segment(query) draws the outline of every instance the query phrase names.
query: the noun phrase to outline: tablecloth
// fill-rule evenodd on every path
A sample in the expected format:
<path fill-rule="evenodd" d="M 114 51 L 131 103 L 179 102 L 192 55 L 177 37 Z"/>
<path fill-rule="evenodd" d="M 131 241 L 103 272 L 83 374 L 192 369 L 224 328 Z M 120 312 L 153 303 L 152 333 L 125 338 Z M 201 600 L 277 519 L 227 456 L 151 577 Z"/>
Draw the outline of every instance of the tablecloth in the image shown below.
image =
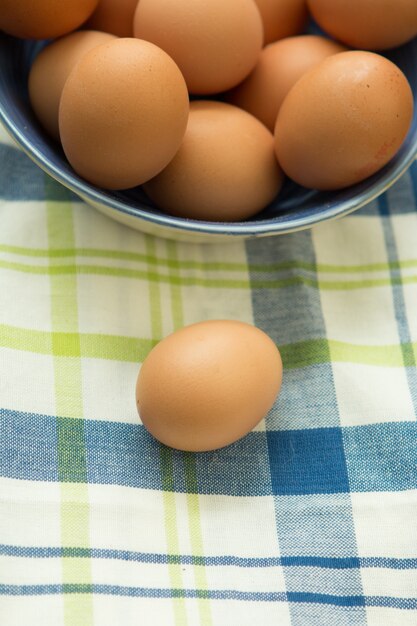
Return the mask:
<path fill-rule="evenodd" d="M 0 155 L 0 620 L 1 626 L 316 626 L 415 626 L 417 622 L 417 165 L 382 197 L 351 216 L 291 235 L 215 245 L 179 244 L 132 231 L 88 207 L 43 173 L 1 132 Z M 158 444 L 139 423 L 133 391 L 140 364 L 156 342 L 182 325 L 211 318 L 239 319 L 266 330 L 280 348 L 285 366 L 282 393 L 265 421 L 240 441 L 219 451 L 197 454 L 177 452 Z"/>

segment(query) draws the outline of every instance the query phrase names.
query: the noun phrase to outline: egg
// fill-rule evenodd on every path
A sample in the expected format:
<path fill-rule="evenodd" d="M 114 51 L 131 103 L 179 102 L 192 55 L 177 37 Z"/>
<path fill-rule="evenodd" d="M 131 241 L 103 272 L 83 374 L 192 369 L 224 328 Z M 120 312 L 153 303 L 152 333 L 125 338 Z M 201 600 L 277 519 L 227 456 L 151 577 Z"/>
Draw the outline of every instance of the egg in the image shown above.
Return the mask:
<path fill-rule="evenodd" d="M 97 46 L 115 39 L 113 35 L 94 31 L 77 31 L 61 38 L 47 46 L 39 53 L 31 67 L 28 86 L 31 105 L 38 119 L 48 133 L 54 138 L 59 140 L 59 128 L 58 119 L 60 98 L 66 81 L 75 64 L 89 51 Z"/>
<path fill-rule="evenodd" d="M 138 412 L 143 424 L 156 439 L 168 446 L 185 451 L 209 451 L 229 445 L 244 436 L 264 418 L 272 407 L 281 387 L 282 377 L 282 363 L 279 351 L 273 341 L 261 330 L 247 323 L 229 320 L 214 320 L 193 324 L 179 330 L 162 340 L 149 354 L 143 363 L 138 376 L 136 388 L 136 397 Z"/>
<path fill-rule="evenodd" d="M 305 27 L 308 15 L 306 4 L 306 0 L 255 0 L 261 14 L 264 28 L 264 43 L 267 44 L 280 39 L 301 33 Z"/>
<path fill-rule="evenodd" d="M 256 66 L 247 79 L 227 95 L 227 100 L 251 113 L 266 125 L 273 133 L 279 109 L 287 94 L 300 77 L 318 63 L 329 56 L 347 50 L 344 46 L 321 36 L 309 35 L 289 37 L 266 46 L 262 51 Z"/>
<path fill-rule="evenodd" d="M 139 185 L 159 173 L 171 160 L 181 145 L 188 119 L 189 103 L 185 81 L 173 60 L 162 50 L 150 43 L 132 38 L 121 38 L 99 46 L 89 52 L 75 65 L 66 82 L 61 97 L 59 113 L 59 125 L 61 140 L 66 156 L 76 172 L 92 184 L 108 189 L 125 189 Z"/>
<path fill-rule="evenodd" d="M 387 59 L 375 53 L 359 51 L 347 51 L 327 58 L 301 78 L 289 92 L 278 114 L 275 131 L 275 141 L 277 157 L 283 169 L 294 181 L 306 187 L 323 190 L 335 190 L 357 183 L 379 170 L 396 154 L 404 140 L 411 125 L 413 113 L 413 96 L 408 81 L 399 68 Z"/>
<path fill-rule="evenodd" d="M 96 10 L 88 21 L 87 26 L 91 29 L 107 32 L 115 35 L 119 37 L 133 37 L 133 21 L 134 13 L 139 0 L 100 0 Z"/>
<path fill-rule="evenodd" d="M 417 0 L 308 0 L 308 6 L 314 18 L 321 27 L 332 36 L 352 47 L 360 49 L 377 50 L 383 50 L 401 45 L 417 35 Z"/>
<path fill-rule="evenodd" d="M 1 0 L 0 15 L 0 29 L 11 35 L 22 38 L 37 39 L 46 39 L 59 37 L 76 29 L 90 16 L 98 4 L 98 0 L 72 0 L 68 2 L 62 2 L 62 0 L 22 0 Z"/>
<path fill-rule="evenodd" d="M 283 177 L 275 157 L 273 135 L 255 118 L 246 112 L 229 104 L 212 101 L 193 101 L 190 107 L 190 115 L 184 139 L 180 149 L 168 166 L 157 176 L 144 186 L 146 192 L 158 207 L 176 216 L 213 221 L 235 221 L 245 219 L 263 209 L 277 194 L 282 184 Z"/>
<path fill-rule="evenodd" d="M 184 75 L 189 91 L 195 94 L 211 94 L 229 89 L 243 80 L 254 67 L 263 43 L 263 28 L 260 14 L 253 0 L 192 0 L 174 0 L 139 0 L 134 19 L 134 33 L 136 37 L 150 41 L 164 49 L 176 62 Z"/>

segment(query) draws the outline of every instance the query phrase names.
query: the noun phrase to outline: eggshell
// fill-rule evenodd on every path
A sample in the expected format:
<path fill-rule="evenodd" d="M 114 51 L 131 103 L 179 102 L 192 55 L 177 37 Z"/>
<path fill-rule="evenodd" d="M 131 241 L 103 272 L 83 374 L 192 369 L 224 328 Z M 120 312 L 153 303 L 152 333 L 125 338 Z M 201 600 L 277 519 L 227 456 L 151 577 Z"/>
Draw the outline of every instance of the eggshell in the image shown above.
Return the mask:
<path fill-rule="evenodd" d="M 257 64 L 249 76 L 227 96 L 227 100 L 251 113 L 266 125 L 273 133 L 278 112 L 287 94 L 300 77 L 321 61 L 329 56 L 347 50 L 344 46 L 321 36 L 305 35 L 283 39 L 265 47 L 261 53 Z"/>
<path fill-rule="evenodd" d="M 65 2 L 61 0 L 18 0 L 1 0 L 0 13 L 0 30 L 20 38 L 41 39 L 46 39 L 58 37 L 68 33 L 79 27 L 92 13 L 98 4 L 98 0 L 72 0 Z"/>
<path fill-rule="evenodd" d="M 115 37 L 106 33 L 91 31 L 77 31 L 61 38 L 44 48 L 36 58 L 31 68 L 29 78 L 29 94 L 32 107 L 39 121 L 51 136 L 59 141 L 59 126 L 58 122 L 59 104 L 63 88 L 68 77 L 75 64 L 89 51 L 97 46 L 115 39 Z"/>
<path fill-rule="evenodd" d="M 75 171 L 94 185 L 109 189 L 133 188 L 159 173 L 169 162 L 180 147 L 187 124 L 189 105 L 188 95 L 184 79 L 174 61 L 162 50 L 150 43 L 132 38 L 123 38 L 98 46 L 85 55 L 74 67 L 65 85 L 60 102 L 59 119 L 60 134 L 65 154 Z"/>
<path fill-rule="evenodd" d="M 133 21 L 134 13 L 139 0 L 100 0 L 97 8 L 87 23 L 88 28 L 110 33 L 120 37 L 133 37 Z"/>
<path fill-rule="evenodd" d="M 191 103 L 188 126 L 181 148 L 168 166 L 160 174 L 145 185 L 145 191 L 158 206 L 169 213 L 177 216 L 214 221 L 235 221 L 247 218 L 264 208 L 277 194 L 282 184 L 283 177 L 274 154 L 274 140 L 272 134 L 255 118 L 246 112 L 228 104 L 212 101 L 195 101 Z"/>
<path fill-rule="evenodd" d="M 261 14 L 264 28 L 264 43 L 267 44 L 282 38 L 293 36 L 302 32 L 306 24 L 308 14 L 306 4 L 306 0 L 255 0 Z"/>
<path fill-rule="evenodd" d="M 177 63 L 183 74 L 190 92 L 197 94 L 209 94 L 227 90 L 242 81 L 254 67 L 263 43 L 263 27 L 259 12 L 253 0 L 192 0 L 139 0 L 134 19 L 134 36 L 150 41 L 164 49 Z"/>
<path fill-rule="evenodd" d="M 398 67 L 384 57 L 371 52 L 349 51 L 327 58 L 301 78 L 290 91 L 284 102 L 278 115 L 275 132 L 276 152 L 281 165 L 288 176 L 303 186 L 324 190 L 339 189 L 361 181 L 379 170 L 395 155 L 405 138 L 412 122 L 413 110 L 413 96 L 407 79 Z"/>
<path fill-rule="evenodd" d="M 332 36 L 354 48 L 374 50 L 383 50 L 401 45 L 417 35 L 417 0 L 308 0 L 308 6 L 314 18 L 321 27 Z"/>
<path fill-rule="evenodd" d="M 273 341 L 262 331 L 246 323 L 228 320 L 215 320 L 194 324 L 184 328 L 165 338 L 149 353 L 140 370 L 136 387 L 136 395 L 138 411 L 143 424 L 153 436 L 163 443 L 177 449 L 189 451 L 208 451 L 228 445 L 242 437 L 255 427 L 267 414 L 273 405 L 281 386 L 282 378 L 282 364 L 279 352 Z"/>

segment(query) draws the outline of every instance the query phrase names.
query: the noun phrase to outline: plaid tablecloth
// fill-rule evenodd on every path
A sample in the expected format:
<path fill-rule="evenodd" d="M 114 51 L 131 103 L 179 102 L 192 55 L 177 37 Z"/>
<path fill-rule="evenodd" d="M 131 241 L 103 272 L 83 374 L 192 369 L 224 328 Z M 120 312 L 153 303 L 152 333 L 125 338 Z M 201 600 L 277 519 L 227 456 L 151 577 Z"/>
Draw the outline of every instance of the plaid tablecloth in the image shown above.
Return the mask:
<path fill-rule="evenodd" d="M 0 155 L 0 626 L 392 626 L 417 625 L 417 169 L 416 165 L 385 196 L 350 217 L 289 236 L 211 246 L 178 244 L 143 235 L 113 222 L 77 200 L 33 165 L 1 132 Z M 233 318 L 253 323 L 267 332 L 281 349 L 285 367 L 282 394 L 264 423 L 241 441 L 223 450 L 203 454 L 177 453 L 156 443 L 138 421 L 133 390 L 140 363 L 157 340 L 185 324 L 212 318 Z"/>

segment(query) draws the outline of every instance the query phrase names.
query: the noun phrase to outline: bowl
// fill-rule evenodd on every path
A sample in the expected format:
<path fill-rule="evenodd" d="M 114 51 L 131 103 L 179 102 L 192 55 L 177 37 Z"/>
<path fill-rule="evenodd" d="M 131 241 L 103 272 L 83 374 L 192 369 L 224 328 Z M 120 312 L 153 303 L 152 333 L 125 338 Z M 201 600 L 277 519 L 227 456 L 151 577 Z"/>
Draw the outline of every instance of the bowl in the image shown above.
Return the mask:
<path fill-rule="evenodd" d="M 236 223 L 199 221 L 169 216 L 158 210 L 140 188 L 126 191 L 114 192 L 105 191 L 86 182 L 76 174 L 68 163 L 60 146 L 48 137 L 36 120 L 31 110 L 28 98 L 27 83 L 29 69 L 34 58 L 45 43 L 18 39 L 0 33 L 0 120 L 14 139 L 34 162 L 47 173 L 86 202 L 111 218 L 143 232 L 177 240 L 196 242 L 215 242 L 237 238 L 248 238 L 278 235 L 308 228 L 317 223 L 343 216 L 367 204 L 389 188 L 408 168 L 417 154 L 417 106 L 415 110 L 411 129 L 399 152 L 383 169 L 361 183 L 337 192 L 320 192 L 308 190 L 288 181 L 276 199 L 260 213 L 248 220 Z M 409 43 L 385 54 L 403 70 L 411 85 L 415 97 L 417 93 L 417 37 Z"/>

